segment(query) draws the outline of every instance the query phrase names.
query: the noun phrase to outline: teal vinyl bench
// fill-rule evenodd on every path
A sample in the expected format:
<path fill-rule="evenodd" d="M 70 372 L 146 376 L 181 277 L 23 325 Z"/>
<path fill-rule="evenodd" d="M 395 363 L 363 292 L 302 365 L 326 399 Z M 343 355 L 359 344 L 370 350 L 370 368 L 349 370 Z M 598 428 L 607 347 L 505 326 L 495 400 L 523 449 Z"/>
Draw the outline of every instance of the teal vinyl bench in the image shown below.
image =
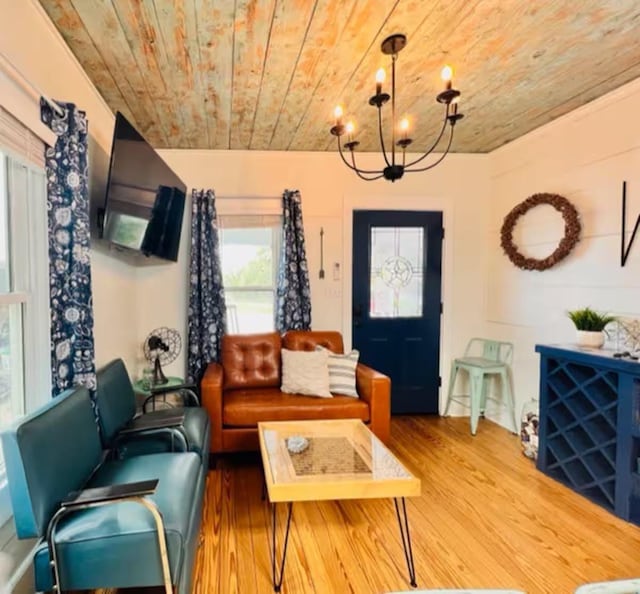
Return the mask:
<path fill-rule="evenodd" d="M 40 538 L 34 557 L 35 584 L 37 591 L 163 586 L 166 593 L 188 594 L 191 590 L 192 573 L 199 536 L 206 475 L 206 462 L 196 451 L 164 452 L 115 459 L 103 448 L 89 393 L 85 388 L 77 388 L 66 392 L 35 412 L 21 419 L 1 436 L 18 538 Z"/>

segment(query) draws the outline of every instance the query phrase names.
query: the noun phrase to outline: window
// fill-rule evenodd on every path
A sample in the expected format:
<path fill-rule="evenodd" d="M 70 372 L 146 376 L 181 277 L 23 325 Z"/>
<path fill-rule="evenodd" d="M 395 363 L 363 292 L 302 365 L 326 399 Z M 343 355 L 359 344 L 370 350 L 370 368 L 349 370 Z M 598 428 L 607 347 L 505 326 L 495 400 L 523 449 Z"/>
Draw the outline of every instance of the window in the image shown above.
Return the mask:
<path fill-rule="evenodd" d="M 8 155 L 0 149 L 0 430 L 50 398 L 49 343 L 46 202 L 44 170 Z M 0 526 L 10 517 L 11 513 L 4 461 L 0 450 Z"/>
<path fill-rule="evenodd" d="M 220 217 L 220 227 L 221 261 L 227 310 L 228 333 L 256 333 L 273 331 L 275 326 L 275 306 L 277 282 L 277 271 L 281 239 L 281 218 L 277 216 L 262 216 L 231 215 Z"/>

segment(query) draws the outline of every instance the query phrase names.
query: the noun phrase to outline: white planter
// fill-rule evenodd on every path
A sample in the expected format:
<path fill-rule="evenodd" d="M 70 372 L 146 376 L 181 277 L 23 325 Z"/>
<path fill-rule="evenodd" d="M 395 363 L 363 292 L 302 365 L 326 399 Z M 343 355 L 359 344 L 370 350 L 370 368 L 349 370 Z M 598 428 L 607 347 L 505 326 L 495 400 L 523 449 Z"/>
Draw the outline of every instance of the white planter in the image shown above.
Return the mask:
<path fill-rule="evenodd" d="M 583 331 L 577 330 L 577 342 L 578 346 L 589 348 L 600 348 L 603 346 L 605 339 L 603 331 Z"/>

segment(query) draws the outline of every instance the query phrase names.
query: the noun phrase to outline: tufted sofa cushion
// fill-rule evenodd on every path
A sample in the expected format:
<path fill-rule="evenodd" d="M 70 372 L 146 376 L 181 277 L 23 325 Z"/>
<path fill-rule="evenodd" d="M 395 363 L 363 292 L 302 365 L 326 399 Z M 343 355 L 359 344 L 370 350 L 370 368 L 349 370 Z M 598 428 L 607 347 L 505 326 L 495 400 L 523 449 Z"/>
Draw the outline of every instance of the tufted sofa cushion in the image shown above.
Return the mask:
<path fill-rule="evenodd" d="M 343 339 L 341 333 L 334 331 L 288 331 L 284 336 L 282 342 L 282 347 L 286 349 L 297 351 L 314 351 L 318 345 L 323 347 L 335 353 L 342 354 L 344 351 Z"/>
<path fill-rule="evenodd" d="M 281 348 L 282 344 L 280 334 L 274 333 L 243 335 L 225 335 L 222 340 L 221 361 L 224 371 L 224 389 L 279 387 L 281 382 L 280 370 L 281 366 Z"/>

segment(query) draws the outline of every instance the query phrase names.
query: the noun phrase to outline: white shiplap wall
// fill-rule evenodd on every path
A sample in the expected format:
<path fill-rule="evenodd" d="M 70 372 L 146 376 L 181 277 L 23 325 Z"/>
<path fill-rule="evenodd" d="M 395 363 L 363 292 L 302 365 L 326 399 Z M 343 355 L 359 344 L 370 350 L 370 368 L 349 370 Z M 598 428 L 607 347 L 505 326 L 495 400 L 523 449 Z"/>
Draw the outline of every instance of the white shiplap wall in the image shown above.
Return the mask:
<path fill-rule="evenodd" d="M 524 401 L 538 395 L 538 356 L 534 351 L 535 343 L 570 343 L 574 341 L 574 329 L 565 311 L 586 306 L 614 313 L 640 317 L 640 241 L 635 245 L 624 269 L 620 265 L 621 199 L 622 180 L 627 180 L 627 227 L 632 229 L 640 210 L 640 118 L 631 116 L 640 108 L 640 79 L 621 88 L 492 153 L 490 159 L 491 194 L 488 239 L 490 245 L 487 296 L 487 333 L 515 343 L 514 377 L 519 412 Z M 569 199 L 580 213 L 583 228 L 581 241 L 567 259 L 553 268 L 543 272 L 518 270 L 510 263 L 500 248 L 500 230 L 504 216 L 517 204 L 536 192 L 558 193 Z M 531 211 L 521 219 L 516 230 L 517 242 L 523 252 L 538 257 L 544 257 L 555 249 L 564 231 L 561 214 L 545 205 Z"/>

